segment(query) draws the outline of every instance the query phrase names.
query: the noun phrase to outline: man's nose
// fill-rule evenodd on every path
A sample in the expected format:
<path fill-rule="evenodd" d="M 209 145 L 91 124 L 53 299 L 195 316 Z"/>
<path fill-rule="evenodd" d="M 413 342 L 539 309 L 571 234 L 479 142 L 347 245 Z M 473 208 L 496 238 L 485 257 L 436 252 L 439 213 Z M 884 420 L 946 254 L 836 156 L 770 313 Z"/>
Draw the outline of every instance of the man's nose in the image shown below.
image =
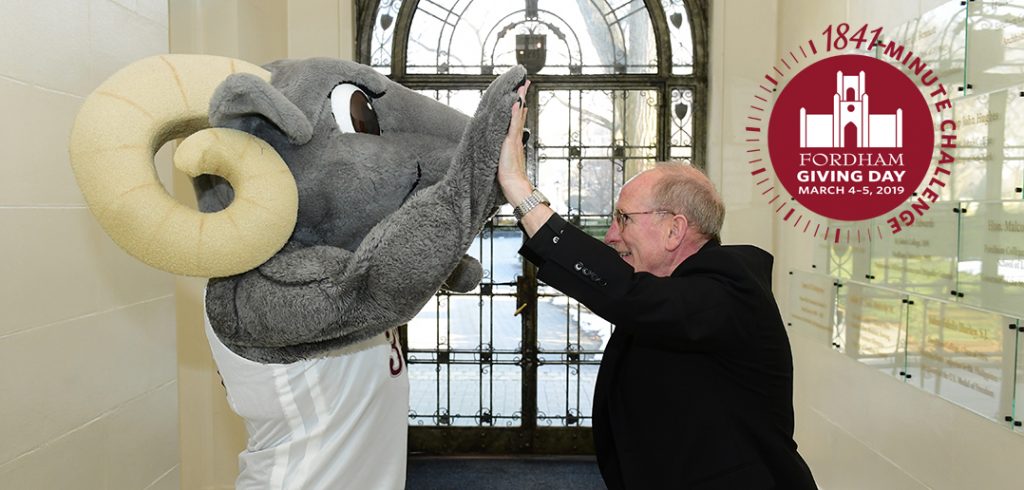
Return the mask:
<path fill-rule="evenodd" d="M 621 240 L 620 232 L 619 227 L 617 220 L 613 219 L 611 225 L 607 231 L 604 237 L 604 241 L 607 245 Z"/>

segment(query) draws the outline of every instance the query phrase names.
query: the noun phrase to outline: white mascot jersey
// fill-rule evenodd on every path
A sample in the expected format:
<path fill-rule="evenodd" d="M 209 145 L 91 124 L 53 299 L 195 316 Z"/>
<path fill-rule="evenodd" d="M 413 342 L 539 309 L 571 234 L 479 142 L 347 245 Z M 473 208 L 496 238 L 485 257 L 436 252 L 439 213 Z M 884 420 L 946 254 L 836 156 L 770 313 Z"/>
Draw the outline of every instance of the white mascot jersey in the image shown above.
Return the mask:
<path fill-rule="evenodd" d="M 261 364 L 238 356 L 220 342 L 207 321 L 206 333 L 227 392 L 227 400 L 231 408 L 244 419 L 249 436 L 247 447 L 239 456 L 240 473 L 236 481 L 236 489 L 300 489 L 304 490 L 375 489 L 403 489 L 406 475 L 409 383 L 396 329 L 357 344 L 331 352 L 323 357 L 286 364 Z"/>

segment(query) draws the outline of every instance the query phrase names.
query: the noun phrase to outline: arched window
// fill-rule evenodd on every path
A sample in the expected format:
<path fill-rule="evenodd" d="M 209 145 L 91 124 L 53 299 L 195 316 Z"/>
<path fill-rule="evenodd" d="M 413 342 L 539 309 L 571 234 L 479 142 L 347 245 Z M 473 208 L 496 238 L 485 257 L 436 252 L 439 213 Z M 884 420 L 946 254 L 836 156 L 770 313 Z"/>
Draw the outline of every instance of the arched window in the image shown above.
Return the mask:
<path fill-rule="evenodd" d="M 531 174 L 556 211 L 594 235 L 602 236 L 610 221 L 618 191 L 628 178 L 659 160 L 682 160 L 704 167 L 707 103 L 707 0 L 358 0 L 357 58 L 400 83 L 472 115 L 482 92 L 495 77 L 517 63 L 526 66 L 531 82 L 528 127 L 533 130 Z M 517 452 L 516 447 L 529 451 L 590 452 L 590 437 L 544 437 L 545 430 L 584 431 L 589 425 L 593 383 L 605 341 L 614 327 L 536 279 L 534 269 L 515 254 L 522 240 L 507 205 L 483 232 L 469 253 L 482 261 L 486 277 L 476 292 L 460 295 L 441 292 L 409 326 L 406 338 L 412 388 L 410 423 L 427 429 L 410 431 L 412 448 L 483 451 L 479 437 L 486 437 L 492 450 Z M 436 430 L 446 430 L 444 442 L 423 433 L 436 434 Z"/>
<path fill-rule="evenodd" d="M 371 65 L 400 83 L 418 89 L 442 90 L 482 88 L 498 73 L 517 63 L 527 67 L 535 88 L 586 88 L 616 90 L 627 99 L 636 94 L 652 106 L 649 136 L 643 141 L 657 160 L 682 159 L 704 167 L 707 75 L 707 8 L 704 0 L 512 0 L 505 2 L 478 0 L 364 0 L 357 2 L 360 17 L 357 52 L 359 61 Z M 623 136 L 619 141 L 630 146 Z"/>

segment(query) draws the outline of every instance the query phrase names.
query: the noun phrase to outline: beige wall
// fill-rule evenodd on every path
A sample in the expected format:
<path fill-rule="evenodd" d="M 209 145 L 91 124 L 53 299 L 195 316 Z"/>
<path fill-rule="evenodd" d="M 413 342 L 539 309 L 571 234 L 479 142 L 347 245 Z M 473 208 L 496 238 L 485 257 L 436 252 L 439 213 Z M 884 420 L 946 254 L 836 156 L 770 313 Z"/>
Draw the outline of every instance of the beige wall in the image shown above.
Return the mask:
<path fill-rule="evenodd" d="M 170 51 L 177 53 L 199 53 L 229 56 L 260 64 L 278 59 L 323 56 L 352 59 L 354 48 L 354 9 L 352 0 L 190 0 L 172 2 L 170 6 Z M 181 486 L 187 489 L 233 489 L 238 470 L 237 454 L 245 448 L 246 435 L 243 423 L 229 408 L 203 330 L 203 296 L 204 280 L 177 278 L 176 283 L 176 305 L 179 349 L 178 362 L 179 366 L 181 443 Z M 194 202 L 191 185 L 181 174 L 177 174 L 173 185 L 180 200 Z"/>
<path fill-rule="evenodd" d="M 0 488 L 37 489 L 232 488 L 244 430 L 227 408 L 201 330 L 201 281 L 181 279 L 145 267 L 119 249 L 100 229 L 85 206 L 70 171 L 66 145 L 74 116 L 85 96 L 114 71 L 140 58 L 169 51 L 169 25 L 174 27 L 175 52 L 222 53 L 260 63 L 281 58 L 320 55 L 352 58 L 352 0 L 287 2 L 283 0 L 206 1 L 175 0 L 169 13 L 167 0 L 7 0 L 0 3 L 0 103 L 0 230 L 0 277 L 0 394 Z M 191 194 L 163 154 L 157 159 L 159 176 L 187 202 Z"/>
<path fill-rule="evenodd" d="M 1024 438 L 1002 426 L 944 400 L 907 385 L 803 337 L 793 335 L 798 444 L 823 489 L 913 489 L 1020 488 L 1021 474 L 1016 461 L 1024 460 Z M 789 287 L 787 271 L 794 268 L 808 271 L 814 243 L 806 235 L 780 223 L 760 196 L 752 196 L 739 130 L 755 85 L 776 58 L 775 54 L 807 40 L 833 22 L 844 21 L 894 27 L 939 5 L 944 0 L 714 0 L 712 12 L 710 174 L 723 191 L 729 211 L 724 232 L 725 241 L 755 243 L 773 251 L 776 257 L 775 290 L 784 311 Z"/>
<path fill-rule="evenodd" d="M 140 57 L 167 52 L 167 19 L 166 0 L 57 0 L 45 1 L 15 0 L 0 2 L 0 212 L 0 420 L 0 487 L 15 489 L 170 489 L 179 487 L 177 403 L 173 278 L 136 262 L 108 239 L 85 207 L 70 170 L 66 145 L 74 116 L 84 97 L 114 70 Z M 158 170 L 166 179 L 170 167 L 163 158 Z"/>
<path fill-rule="evenodd" d="M 708 142 L 708 174 L 720 191 L 728 209 L 722 233 L 723 241 L 730 243 L 749 243 L 768 250 L 773 250 L 774 214 L 757 189 L 747 167 L 749 145 L 744 142 L 745 136 L 743 132 L 749 104 L 763 76 L 766 65 L 775 58 L 776 20 L 776 0 L 755 0 L 725 1 L 717 0 L 711 5 L 709 78 L 710 96 Z"/>

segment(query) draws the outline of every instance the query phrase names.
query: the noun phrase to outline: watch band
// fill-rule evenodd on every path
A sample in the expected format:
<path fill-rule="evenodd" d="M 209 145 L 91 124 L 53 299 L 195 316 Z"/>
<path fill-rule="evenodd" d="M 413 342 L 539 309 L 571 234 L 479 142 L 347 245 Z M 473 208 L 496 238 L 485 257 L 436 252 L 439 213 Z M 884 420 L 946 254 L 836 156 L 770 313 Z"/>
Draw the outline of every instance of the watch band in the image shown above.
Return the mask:
<path fill-rule="evenodd" d="M 534 189 L 531 194 L 520 203 L 513 208 L 513 212 L 517 220 L 522 220 L 524 216 L 534 208 L 540 204 L 550 205 L 550 201 L 537 189 Z"/>

